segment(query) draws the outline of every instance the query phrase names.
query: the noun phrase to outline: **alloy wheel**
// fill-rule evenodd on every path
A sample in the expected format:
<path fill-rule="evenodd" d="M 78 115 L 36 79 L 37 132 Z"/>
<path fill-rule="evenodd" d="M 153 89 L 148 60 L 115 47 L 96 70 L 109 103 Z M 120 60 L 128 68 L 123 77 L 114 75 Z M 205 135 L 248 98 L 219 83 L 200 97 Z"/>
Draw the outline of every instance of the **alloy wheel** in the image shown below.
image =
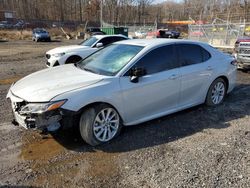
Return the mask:
<path fill-rule="evenodd" d="M 212 101 L 214 104 L 218 104 L 221 103 L 222 99 L 223 100 L 225 93 L 225 86 L 223 82 L 217 82 L 214 86 L 213 90 L 212 88 L 212 93 L 211 97 Z"/>
<path fill-rule="evenodd" d="M 102 142 L 106 142 L 112 139 L 116 134 L 118 130 L 120 122 L 120 118 L 117 112 L 112 108 L 104 108 L 106 109 L 102 109 L 96 116 L 94 121 L 93 130 L 94 135 L 96 138 L 98 140 Z"/>

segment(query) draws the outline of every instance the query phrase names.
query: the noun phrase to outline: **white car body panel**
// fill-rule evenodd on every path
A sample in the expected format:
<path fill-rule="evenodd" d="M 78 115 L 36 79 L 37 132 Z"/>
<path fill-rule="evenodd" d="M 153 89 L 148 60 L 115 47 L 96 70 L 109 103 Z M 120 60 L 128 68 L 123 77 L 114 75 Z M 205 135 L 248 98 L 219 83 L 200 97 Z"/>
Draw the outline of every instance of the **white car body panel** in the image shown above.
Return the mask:
<path fill-rule="evenodd" d="M 94 83 L 96 83 L 104 78 L 104 76 L 98 75 L 75 68 L 73 64 L 69 65 L 62 66 L 58 68 L 46 69 L 36 72 L 25 77 L 17 82 L 12 86 L 11 91 L 14 91 L 15 95 L 27 101 L 32 102 L 45 102 L 49 101 L 56 96 L 74 89 L 85 87 Z M 51 80 L 57 80 L 55 82 Z"/>
<path fill-rule="evenodd" d="M 56 62 L 60 63 L 58 64 L 60 65 L 64 65 L 68 58 L 72 56 L 76 56 L 74 55 L 81 57 L 83 59 L 90 55 L 98 50 L 98 48 L 82 47 L 84 48 L 75 48 L 75 50 L 70 49 L 70 51 L 67 51 L 64 55 L 60 57 L 56 57 L 52 55 L 51 56 L 49 60 L 48 58 L 48 62 L 50 62 L 50 67 L 53 67 Z M 52 53 L 61 53 L 67 50 L 61 50 L 61 49 L 56 52 L 54 48 L 53 50 L 54 52 Z M 48 53 L 49 55 L 49 52 Z"/>
<path fill-rule="evenodd" d="M 46 60 L 49 62 L 49 65 L 47 64 L 46 63 L 47 67 L 53 67 L 56 63 L 60 63 L 58 64 L 61 65 L 65 64 L 65 63 L 69 57 L 74 56 L 78 56 L 82 58 L 83 59 L 100 49 L 100 48 L 95 47 L 95 46 L 101 39 L 115 36 L 120 37 L 124 37 L 124 39 L 129 39 L 122 35 L 96 35 L 92 37 L 94 37 L 98 40 L 90 46 L 77 45 L 73 45 L 58 47 L 50 50 L 46 52 L 47 53 L 45 54 L 50 56 L 50 58 Z M 58 54 L 59 53 L 65 53 L 64 55 L 59 57 L 55 57 L 54 54 Z"/>
<path fill-rule="evenodd" d="M 125 111 L 124 121 L 129 123 L 138 121 L 136 119 L 143 119 L 146 115 L 146 117 L 150 117 L 156 113 L 164 112 L 176 108 L 179 100 L 179 95 L 177 94 L 180 90 L 180 81 L 179 68 L 177 68 L 172 70 L 160 72 L 153 75 L 147 75 L 141 78 L 137 84 L 131 82 L 129 77 L 121 77 L 120 80 L 121 90 L 123 95 L 124 113 Z M 174 75 L 178 75 L 176 79 L 170 78 Z"/>
<path fill-rule="evenodd" d="M 147 40 L 130 40 L 117 42 L 117 44 L 125 44 L 145 46 L 133 59 L 114 76 L 104 76 L 84 71 L 72 65 L 68 65 L 45 70 L 32 74 L 24 78 L 11 87 L 10 90 L 13 94 L 30 102 L 42 102 L 51 100 L 54 101 L 66 99 L 69 100 L 60 108 L 76 112 L 90 104 L 98 102 L 103 102 L 114 106 L 119 113 L 123 121 L 124 125 L 132 125 L 140 123 L 165 115 L 193 106 L 204 103 L 208 89 L 212 82 L 217 78 L 222 76 L 227 78 L 229 82 L 228 93 L 234 88 L 236 77 L 236 67 L 231 65 L 232 57 L 226 55 L 205 44 L 183 40 L 163 39 L 157 39 Z M 182 67 L 160 72 L 152 75 L 147 75 L 140 78 L 138 83 L 131 83 L 129 76 L 123 76 L 137 61 L 151 49 L 164 45 L 183 42 L 197 44 L 201 46 L 211 53 L 212 58 L 206 62 L 198 64 Z"/>

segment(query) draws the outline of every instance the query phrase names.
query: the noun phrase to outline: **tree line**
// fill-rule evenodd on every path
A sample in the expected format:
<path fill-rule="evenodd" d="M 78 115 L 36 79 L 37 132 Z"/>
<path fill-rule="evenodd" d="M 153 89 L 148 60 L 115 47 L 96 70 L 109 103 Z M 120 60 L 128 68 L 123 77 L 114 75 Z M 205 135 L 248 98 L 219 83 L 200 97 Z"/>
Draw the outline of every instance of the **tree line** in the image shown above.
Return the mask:
<path fill-rule="evenodd" d="M 160 1 L 150 0 L 0 0 L 0 10 L 14 11 L 17 18 L 27 20 L 35 19 L 40 20 L 48 20 L 61 22 L 70 21 L 76 21 L 80 23 L 92 22 L 99 23 L 101 18 L 106 23 L 117 25 L 152 23 L 156 22 L 160 23 L 167 20 L 169 21 L 174 20 L 190 20 L 188 19 L 211 21 L 215 18 L 219 18 L 230 21 L 250 21 L 250 0 L 188 0 L 178 1 L 170 0 L 157 4 Z"/>

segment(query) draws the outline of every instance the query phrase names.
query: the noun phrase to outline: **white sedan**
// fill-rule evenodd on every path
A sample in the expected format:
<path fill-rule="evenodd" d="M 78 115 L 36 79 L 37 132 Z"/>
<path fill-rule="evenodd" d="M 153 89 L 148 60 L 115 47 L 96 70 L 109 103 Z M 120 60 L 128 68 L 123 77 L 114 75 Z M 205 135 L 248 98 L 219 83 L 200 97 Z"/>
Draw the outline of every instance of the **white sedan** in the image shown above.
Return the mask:
<path fill-rule="evenodd" d="M 78 45 L 64 46 L 55 48 L 46 52 L 46 56 L 45 54 L 47 60 L 46 65 L 48 67 L 52 67 L 65 64 L 74 63 L 75 63 L 95 52 L 102 47 L 104 47 L 109 44 L 119 41 L 128 39 L 129 38 L 123 35 L 95 35 L 84 41 Z"/>
<path fill-rule="evenodd" d="M 107 142 L 119 134 L 122 126 L 134 125 L 204 103 L 210 106 L 215 106 L 222 103 L 226 94 L 232 91 L 235 85 L 236 75 L 236 62 L 232 57 L 219 51 L 205 43 L 184 40 L 166 39 L 141 39 L 120 41 L 100 50 L 76 64 L 71 64 L 50 69 L 46 69 L 32 74 L 20 80 L 11 86 L 6 98 L 10 98 L 16 122 L 26 128 L 46 128 L 50 130 L 61 127 L 66 128 L 74 125 L 78 126 L 82 137 L 88 144 L 95 145 Z"/>

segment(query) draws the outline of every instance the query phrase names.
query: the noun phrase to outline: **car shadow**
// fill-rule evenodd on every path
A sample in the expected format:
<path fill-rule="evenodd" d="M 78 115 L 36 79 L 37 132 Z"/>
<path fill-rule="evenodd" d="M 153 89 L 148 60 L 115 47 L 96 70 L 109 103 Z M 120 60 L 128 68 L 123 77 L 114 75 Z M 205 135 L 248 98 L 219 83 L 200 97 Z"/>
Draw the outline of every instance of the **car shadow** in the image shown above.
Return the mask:
<path fill-rule="evenodd" d="M 55 42 L 62 42 L 62 40 L 56 39 L 51 40 L 53 39 L 50 40 L 52 41 L 48 41 L 52 43 Z"/>
<path fill-rule="evenodd" d="M 233 92 L 226 97 L 224 103 L 216 107 L 209 107 L 205 105 L 201 105 L 179 112 L 156 119 L 139 125 L 124 127 L 120 135 L 115 139 L 108 143 L 95 147 L 90 146 L 82 141 L 78 130 L 63 130 L 53 136 L 56 140 L 66 148 L 72 150 L 79 152 L 101 150 L 107 152 L 125 152 L 159 145 L 167 143 L 201 132 L 205 134 L 210 134 L 208 129 L 223 129 L 230 126 L 230 121 L 250 115 L 250 85 L 241 85 L 243 84 L 237 86 Z"/>

